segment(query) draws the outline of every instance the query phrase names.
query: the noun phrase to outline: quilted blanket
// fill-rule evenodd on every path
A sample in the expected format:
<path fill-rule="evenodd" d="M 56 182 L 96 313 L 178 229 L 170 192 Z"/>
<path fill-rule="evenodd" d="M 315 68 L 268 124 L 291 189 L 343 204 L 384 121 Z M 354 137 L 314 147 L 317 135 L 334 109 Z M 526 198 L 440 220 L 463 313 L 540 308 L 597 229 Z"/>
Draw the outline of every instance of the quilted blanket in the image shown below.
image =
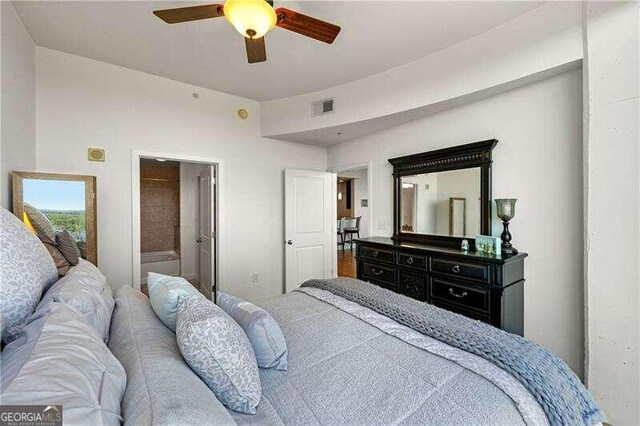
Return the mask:
<path fill-rule="evenodd" d="M 319 424 L 377 425 L 390 424 L 466 426 L 472 425 L 549 426 L 545 413 L 527 389 L 515 378 L 487 360 L 429 337 L 380 314 L 326 291 L 307 287 L 279 296 L 255 302 L 274 317 L 284 333 L 288 349 L 288 371 L 260 369 L 262 396 L 256 416 L 229 411 L 239 425 L 310 425 Z"/>
<path fill-rule="evenodd" d="M 484 358 L 512 375 L 526 387 L 542 407 L 551 425 L 581 424 L 590 425 L 605 421 L 603 414 L 578 378 L 559 357 L 542 347 L 524 338 L 508 333 L 484 323 L 467 318 L 356 279 L 337 278 L 328 280 L 310 280 L 302 284 L 301 287 L 319 288 L 359 304 L 394 320 L 404 325 L 447 344 Z"/>

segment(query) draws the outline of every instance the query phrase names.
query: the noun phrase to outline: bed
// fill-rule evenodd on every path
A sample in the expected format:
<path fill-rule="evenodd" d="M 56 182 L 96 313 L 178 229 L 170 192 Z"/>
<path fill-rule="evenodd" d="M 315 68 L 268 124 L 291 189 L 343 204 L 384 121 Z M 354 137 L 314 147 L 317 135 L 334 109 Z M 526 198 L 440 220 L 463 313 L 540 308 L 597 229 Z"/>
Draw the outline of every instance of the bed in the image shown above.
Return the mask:
<path fill-rule="evenodd" d="M 525 339 L 482 323 L 358 280 L 311 280 L 293 292 L 257 303 L 273 316 L 285 335 L 288 351 L 288 371 L 260 369 L 261 397 L 256 415 L 245 415 L 227 410 L 202 380 L 187 365 L 177 345 L 176 335 L 158 319 L 146 295 L 128 286 L 120 288 L 113 299 L 106 278 L 89 262 L 82 262 L 54 284 L 58 272 L 47 250 L 15 217 L 0 208 L 0 238 L 7 243 L 0 246 L 0 275 L 11 278 L 2 285 L 3 348 L 1 358 L 3 378 L 1 398 L 5 404 L 63 405 L 65 424 L 83 424 L 92 419 L 104 424 L 200 425 L 205 424 L 529 424 L 599 424 L 605 418 L 579 380 L 557 356 Z M 50 378 L 51 365 L 63 373 Z"/>
<path fill-rule="evenodd" d="M 309 281 L 291 293 L 259 303 L 280 323 L 289 348 L 289 370 L 285 373 L 272 370 L 260 370 L 263 396 L 256 417 L 230 412 L 238 424 L 276 423 L 295 424 L 510 424 L 599 424 L 603 419 L 603 415 L 577 377 L 560 358 L 534 343 L 485 324 L 405 297 L 365 282 L 351 279 Z"/>
<path fill-rule="evenodd" d="M 518 403 L 492 382 L 473 370 L 492 369 L 486 361 L 423 336 L 422 340 L 406 327 L 396 325 L 394 330 L 383 330 L 303 291 L 294 292 L 260 303 L 280 324 L 289 347 L 289 370 L 285 373 L 274 370 L 261 370 L 260 376 L 264 394 L 255 417 L 229 411 L 238 424 L 386 424 L 395 423 L 418 424 L 546 424 L 544 414 L 534 400 L 523 393 Z M 425 350 L 390 334 L 392 331 L 425 346 Z M 453 359 L 466 360 L 468 368 L 461 365 Z M 377 319 L 384 323 L 384 318 L 379 314 Z M 517 404 L 522 405 L 523 416 Z"/>

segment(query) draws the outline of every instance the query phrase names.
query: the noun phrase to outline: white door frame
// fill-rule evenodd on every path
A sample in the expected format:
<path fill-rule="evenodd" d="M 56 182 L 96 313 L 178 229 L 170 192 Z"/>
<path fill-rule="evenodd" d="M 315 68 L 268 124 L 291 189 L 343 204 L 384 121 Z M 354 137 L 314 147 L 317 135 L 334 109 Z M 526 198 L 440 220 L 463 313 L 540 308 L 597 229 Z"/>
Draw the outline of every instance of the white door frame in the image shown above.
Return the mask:
<path fill-rule="evenodd" d="M 158 158 L 175 161 L 216 165 L 216 195 L 216 218 L 215 265 L 215 282 L 217 291 L 223 279 L 223 263 L 220 256 L 225 236 L 224 229 L 224 212 L 219 206 L 223 205 L 223 160 L 189 155 L 143 150 L 131 150 L 131 157 L 132 236 L 132 285 L 134 289 L 140 290 L 140 263 L 141 259 L 140 222 L 140 158 Z"/>
<path fill-rule="evenodd" d="M 329 172 L 337 173 L 337 174 L 355 169 L 367 168 L 368 199 L 369 219 L 369 237 L 373 236 L 374 223 L 373 196 L 373 172 L 372 161 L 365 161 L 361 162 L 351 163 L 335 166 L 328 169 Z M 337 206 L 335 210 L 335 216 L 334 223 L 337 223 Z"/>

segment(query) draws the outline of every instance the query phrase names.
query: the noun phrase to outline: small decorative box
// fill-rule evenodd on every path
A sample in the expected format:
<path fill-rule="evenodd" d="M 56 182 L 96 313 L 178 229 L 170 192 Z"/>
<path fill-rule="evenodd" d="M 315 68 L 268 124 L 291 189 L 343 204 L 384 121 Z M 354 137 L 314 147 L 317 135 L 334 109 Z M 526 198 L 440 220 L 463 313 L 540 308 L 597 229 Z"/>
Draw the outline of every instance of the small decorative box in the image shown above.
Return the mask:
<path fill-rule="evenodd" d="M 502 242 L 500 238 L 491 236 L 477 235 L 475 241 L 476 250 L 490 254 L 501 254 L 501 246 Z"/>

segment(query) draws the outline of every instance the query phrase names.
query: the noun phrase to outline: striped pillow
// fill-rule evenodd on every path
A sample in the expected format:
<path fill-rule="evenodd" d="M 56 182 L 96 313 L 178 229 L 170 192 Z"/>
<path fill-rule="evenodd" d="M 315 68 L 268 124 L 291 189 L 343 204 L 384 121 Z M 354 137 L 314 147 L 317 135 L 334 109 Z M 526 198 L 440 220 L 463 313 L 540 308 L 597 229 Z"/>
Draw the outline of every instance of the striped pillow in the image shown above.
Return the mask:
<path fill-rule="evenodd" d="M 57 267 L 58 276 L 61 277 L 65 275 L 68 271 L 71 265 L 68 261 L 60 251 L 57 246 L 48 243 L 44 243 L 44 245 L 53 259 L 56 269 Z"/>
<path fill-rule="evenodd" d="M 57 246 L 59 250 L 69 263 L 73 266 L 78 265 L 79 259 L 80 251 L 75 240 L 67 230 L 63 230 L 56 233 Z"/>
<path fill-rule="evenodd" d="M 35 231 L 37 236 L 42 242 L 55 245 L 56 241 L 55 231 L 49 219 L 39 210 L 29 204 L 25 203 L 23 207 L 31 225 Z"/>

